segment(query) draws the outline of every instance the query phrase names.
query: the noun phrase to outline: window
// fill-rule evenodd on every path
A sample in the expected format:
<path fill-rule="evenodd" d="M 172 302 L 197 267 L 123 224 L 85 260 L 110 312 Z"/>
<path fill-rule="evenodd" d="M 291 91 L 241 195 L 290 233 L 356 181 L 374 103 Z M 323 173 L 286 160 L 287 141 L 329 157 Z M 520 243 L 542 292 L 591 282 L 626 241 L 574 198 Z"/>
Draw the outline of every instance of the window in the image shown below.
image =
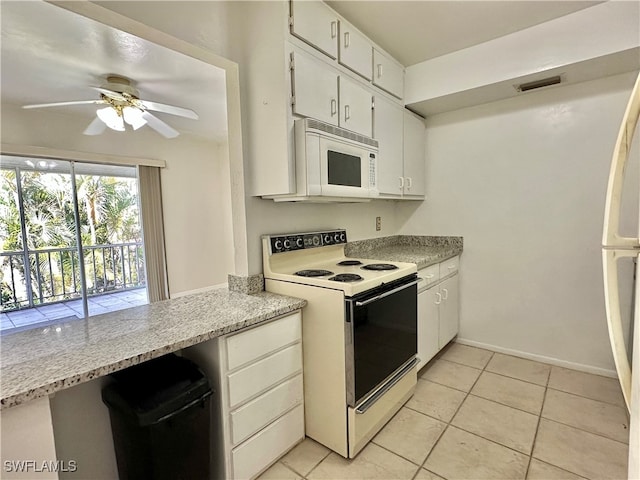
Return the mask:
<path fill-rule="evenodd" d="M 81 318 L 148 303 L 145 257 L 139 205 L 139 185 L 136 166 L 116 166 L 2 155 L 0 170 L 0 272 L 2 332 L 30 328 L 63 319 Z"/>

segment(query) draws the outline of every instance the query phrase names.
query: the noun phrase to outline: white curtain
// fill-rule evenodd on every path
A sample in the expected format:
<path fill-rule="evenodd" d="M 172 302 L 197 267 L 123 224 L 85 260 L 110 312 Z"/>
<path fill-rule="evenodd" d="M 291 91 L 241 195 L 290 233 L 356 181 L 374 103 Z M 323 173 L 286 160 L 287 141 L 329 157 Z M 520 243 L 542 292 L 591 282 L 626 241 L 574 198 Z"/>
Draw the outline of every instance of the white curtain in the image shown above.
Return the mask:
<path fill-rule="evenodd" d="M 152 303 L 169 298 L 163 217 L 161 190 L 160 168 L 140 165 L 138 171 L 140 194 L 140 201 L 147 279 L 148 300 Z"/>

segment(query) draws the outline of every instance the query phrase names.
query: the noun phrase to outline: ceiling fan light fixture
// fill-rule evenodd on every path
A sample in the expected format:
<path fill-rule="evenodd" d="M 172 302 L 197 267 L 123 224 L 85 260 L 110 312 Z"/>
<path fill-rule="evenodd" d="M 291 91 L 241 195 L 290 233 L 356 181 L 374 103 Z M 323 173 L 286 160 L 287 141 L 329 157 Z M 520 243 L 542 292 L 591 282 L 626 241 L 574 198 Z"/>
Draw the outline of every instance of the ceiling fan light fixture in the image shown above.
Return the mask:
<path fill-rule="evenodd" d="M 129 106 L 125 106 L 123 110 L 123 117 L 125 122 L 131 126 L 135 130 L 136 130 L 145 125 L 147 122 L 143 117 L 143 112 L 141 109 Z"/>
<path fill-rule="evenodd" d="M 109 106 L 109 107 L 102 108 L 97 110 L 96 114 L 100 120 L 112 130 L 121 131 L 125 130 L 123 119 L 114 107 Z"/>

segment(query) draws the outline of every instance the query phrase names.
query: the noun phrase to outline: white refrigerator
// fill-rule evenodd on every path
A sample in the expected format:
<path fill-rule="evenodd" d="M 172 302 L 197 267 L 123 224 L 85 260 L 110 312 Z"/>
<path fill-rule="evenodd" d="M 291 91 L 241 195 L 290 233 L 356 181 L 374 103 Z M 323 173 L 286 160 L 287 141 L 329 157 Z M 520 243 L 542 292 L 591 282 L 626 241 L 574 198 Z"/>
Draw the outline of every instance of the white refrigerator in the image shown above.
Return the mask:
<path fill-rule="evenodd" d="M 624 397 L 630 416 L 629 461 L 628 479 L 640 479 L 640 320 L 640 230 L 640 226 L 632 238 L 621 234 L 621 211 L 623 211 L 623 188 L 628 164 L 634 149 L 633 138 L 638 126 L 638 119 L 640 115 L 640 76 L 639 74 L 627 106 L 614 150 L 607 190 L 603 236 L 603 267 L 605 302 L 609 335 L 616 368 Z M 629 265 L 633 265 L 635 275 L 630 275 L 624 278 L 624 269 L 629 270 Z M 640 178 L 635 178 L 630 180 L 640 184 Z"/>

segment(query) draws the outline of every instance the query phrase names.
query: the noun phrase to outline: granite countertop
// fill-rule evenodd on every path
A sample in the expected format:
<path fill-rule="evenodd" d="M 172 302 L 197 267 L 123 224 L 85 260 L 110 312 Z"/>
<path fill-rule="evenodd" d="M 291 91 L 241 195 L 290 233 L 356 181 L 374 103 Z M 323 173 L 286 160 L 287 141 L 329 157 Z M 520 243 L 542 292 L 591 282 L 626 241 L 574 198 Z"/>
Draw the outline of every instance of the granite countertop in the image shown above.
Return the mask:
<path fill-rule="evenodd" d="M 415 263 L 418 270 L 443 261 L 461 254 L 463 250 L 463 237 L 420 236 L 397 235 L 393 236 L 349 242 L 345 248 L 345 254 L 350 257 L 369 258 L 367 259 Z"/>
<path fill-rule="evenodd" d="M 222 289 L 211 291 L 78 320 L 6 335 L 0 337 L 1 383 L 0 408 L 7 408 L 72 386 L 207 340 L 254 325 L 271 318 L 300 309 L 307 303 L 303 300 L 265 292 L 249 295 Z"/>

